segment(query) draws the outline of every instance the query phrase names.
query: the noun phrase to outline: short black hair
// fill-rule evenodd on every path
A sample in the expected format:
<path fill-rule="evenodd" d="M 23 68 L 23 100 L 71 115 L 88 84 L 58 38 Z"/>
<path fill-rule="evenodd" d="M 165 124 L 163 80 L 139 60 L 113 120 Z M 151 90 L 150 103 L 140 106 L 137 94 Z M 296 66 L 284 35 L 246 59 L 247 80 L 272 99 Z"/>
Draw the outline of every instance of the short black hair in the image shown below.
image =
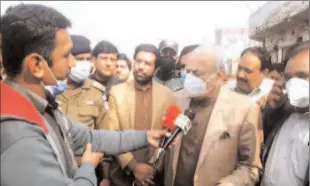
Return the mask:
<path fill-rule="evenodd" d="M 118 55 L 118 50 L 115 45 L 108 41 L 104 40 L 102 41 L 100 41 L 94 48 L 92 52 L 92 56 L 96 57 L 97 58 L 99 54 L 103 53 L 106 54 L 114 54 Z"/>
<path fill-rule="evenodd" d="M 272 64 L 272 66 L 270 72 L 275 70 L 276 71 L 279 73 L 283 73 L 284 71 L 284 67 L 285 67 L 283 63 L 274 63 L 276 64 Z"/>
<path fill-rule="evenodd" d="M 147 52 L 153 53 L 156 57 L 155 64 L 155 68 L 159 66 L 159 61 L 160 53 L 158 49 L 155 45 L 151 44 L 142 44 L 138 45 L 135 49 L 135 50 L 133 58 L 134 59 L 136 60 L 136 57 L 138 53 L 142 51 Z"/>
<path fill-rule="evenodd" d="M 25 57 L 31 53 L 37 53 L 47 60 L 49 66 L 52 66 L 51 55 L 55 47 L 56 33 L 57 29 L 65 29 L 72 26 L 70 20 L 53 8 L 35 4 L 20 4 L 8 9 L 1 19 L 1 30 L 2 36 L 1 40 L 2 44 L 3 65 L 8 76 L 14 77 L 22 71 L 22 64 Z"/>
<path fill-rule="evenodd" d="M 126 61 L 127 65 L 130 71 L 132 68 L 132 63 L 129 58 L 128 58 L 126 54 L 122 53 L 120 53 L 119 55 L 118 53 L 117 60 L 122 60 Z"/>
<path fill-rule="evenodd" d="M 266 69 L 270 69 L 272 65 L 271 62 L 271 58 L 267 50 L 262 47 L 256 46 L 252 47 L 249 47 L 243 50 L 241 54 L 241 57 L 247 53 L 252 53 L 257 56 L 260 61 L 261 61 L 261 66 L 260 71 L 264 71 Z"/>

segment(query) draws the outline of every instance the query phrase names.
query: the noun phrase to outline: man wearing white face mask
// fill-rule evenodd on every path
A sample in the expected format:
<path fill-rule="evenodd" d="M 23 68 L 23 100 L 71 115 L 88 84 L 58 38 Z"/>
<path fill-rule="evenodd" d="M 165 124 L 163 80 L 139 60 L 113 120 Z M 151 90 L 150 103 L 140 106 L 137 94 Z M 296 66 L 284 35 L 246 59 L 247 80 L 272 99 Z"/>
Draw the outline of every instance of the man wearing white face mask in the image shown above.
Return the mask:
<path fill-rule="evenodd" d="M 267 106 L 264 111 L 264 124 L 265 142 L 262 155 L 262 159 L 265 169 L 262 181 L 261 186 L 281 186 L 285 185 L 294 186 L 309 186 L 309 47 L 308 42 L 295 48 L 292 52 L 286 65 L 284 73 L 285 79 L 278 79 L 274 84 L 271 92 L 268 97 Z"/>
<path fill-rule="evenodd" d="M 71 51 L 76 61 L 76 66 L 72 68 L 67 80 L 67 87 L 64 92 L 56 97 L 56 101 L 57 101 L 59 105 L 61 110 L 71 119 L 78 121 L 92 129 L 106 129 L 106 116 L 108 109 L 108 103 L 106 100 L 106 92 L 104 87 L 98 82 L 94 80 L 89 79 L 89 77 L 93 67 L 91 60 L 91 52 L 90 41 L 86 37 L 78 35 L 70 35 L 73 43 L 73 47 Z M 97 177 L 99 183 L 103 178 L 103 174 L 100 165 L 96 170 Z"/>
<path fill-rule="evenodd" d="M 3 63 L 7 77 L 4 81 L 0 81 L 1 94 L 0 98 L 1 164 L 1 176 L 0 185 L 11 186 L 93 186 L 97 185 L 94 169 L 100 161 L 104 153 L 110 155 L 117 155 L 146 147 L 148 143 L 157 148 L 160 136 L 164 135 L 168 136 L 166 131 L 120 131 L 92 130 L 70 119 L 58 109 L 58 105 L 55 100 L 45 88 L 44 85 L 56 85 L 58 80 L 63 80 L 67 78 L 71 69 L 75 66 L 75 60 L 71 54 L 72 42 L 68 30 L 72 23 L 64 15 L 52 8 L 37 4 L 19 4 L 9 7 L 0 20 L 3 49 Z M 77 166 L 74 156 L 82 156 L 81 165 Z"/>
<path fill-rule="evenodd" d="M 171 186 L 246 186 L 253 185 L 258 181 L 261 164 L 259 155 L 262 142 L 262 131 L 259 108 L 257 104 L 253 103 L 249 97 L 235 92 L 223 86 L 223 76 L 219 70 L 223 61 L 223 54 L 216 47 L 200 47 L 190 53 L 186 68 L 187 74 L 184 82 L 183 99 L 180 92 L 177 99 L 177 103 L 185 109 L 190 108 L 195 112 L 195 117 L 192 123 L 192 127 L 186 135 L 182 137 L 182 142 L 178 144 L 170 151 L 165 169 L 165 186 Z"/>
<path fill-rule="evenodd" d="M 83 36 L 76 35 L 72 35 L 73 47 L 71 51 L 76 61 L 76 66 L 72 68 L 67 80 L 67 88 L 62 94 L 57 96 L 56 99 L 62 111 L 67 114 L 69 118 L 79 121 L 92 129 L 104 128 L 105 123 L 104 120 L 106 113 L 108 109 L 106 100 L 105 99 L 105 88 L 99 83 L 95 81 L 88 78 L 91 72 L 93 66 L 90 60 L 91 58 L 91 52 L 90 41 Z"/>
<path fill-rule="evenodd" d="M 83 62 L 87 62 L 91 61 L 91 53 L 90 42 L 86 37 L 78 35 L 71 35 L 72 42 L 75 43 L 72 50 L 74 56 L 76 60 L 76 61 Z M 79 65 L 78 64 L 76 68 L 74 68 L 75 72 L 72 72 L 70 75 L 74 77 L 71 79 L 76 79 L 77 82 L 81 82 L 85 80 L 85 75 L 88 75 L 89 73 L 87 69 L 88 69 L 90 65 L 93 69 L 92 65 L 88 64 L 84 64 L 83 66 Z M 61 81 L 57 81 L 57 85 L 53 86 L 46 86 L 47 90 L 49 90 L 52 94 L 54 97 L 63 93 L 67 87 L 67 80 L 59 80 Z M 84 67 L 84 70 L 86 67 L 86 73 L 82 71 Z M 81 73 L 77 72 L 79 69 Z M 75 83 L 72 80 L 71 83 Z M 81 75 L 81 77 L 78 76 Z"/>

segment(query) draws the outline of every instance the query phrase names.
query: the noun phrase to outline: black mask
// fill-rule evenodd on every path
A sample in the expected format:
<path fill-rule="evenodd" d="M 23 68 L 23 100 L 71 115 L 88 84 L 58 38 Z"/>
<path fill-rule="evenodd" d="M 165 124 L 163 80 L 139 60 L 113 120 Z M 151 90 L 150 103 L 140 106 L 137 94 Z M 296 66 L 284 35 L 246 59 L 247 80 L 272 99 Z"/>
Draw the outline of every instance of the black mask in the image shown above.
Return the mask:
<path fill-rule="evenodd" d="M 175 59 L 170 56 L 162 56 L 161 58 L 160 56 L 159 62 L 160 66 L 159 66 L 161 71 L 164 72 L 170 72 L 174 71 L 175 67 Z"/>
<path fill-rule="evenodd" d="M 175 60 L 170 56 L 161 56 L 159 60 L 159 70 L 157 74 L 156 75 L 159 79 L 164 80 L 164 81 L 169 79 L 174 72 L 175 68 Z"/>

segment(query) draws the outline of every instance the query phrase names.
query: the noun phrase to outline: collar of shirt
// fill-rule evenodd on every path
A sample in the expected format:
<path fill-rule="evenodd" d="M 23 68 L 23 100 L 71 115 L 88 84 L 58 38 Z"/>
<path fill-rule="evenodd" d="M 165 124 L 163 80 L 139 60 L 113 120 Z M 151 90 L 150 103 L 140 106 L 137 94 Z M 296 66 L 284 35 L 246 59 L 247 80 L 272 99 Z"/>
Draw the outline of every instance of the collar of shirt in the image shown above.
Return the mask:
<path fill-rule="evenodd" d="M 254 96 L 260 95 L 263 94 L 267 94 L 271 91 L 273 83 L 274 83 L 274 81 L 268 78 L 264 78 L 259 87 L 253 90 L 251 93 L 247 94 L 247 95 L 251 97 Z M 225 86 L 230 89 L 235 91 L 239 92 L 237 88 L 237 84 L 236 80 L 231 80 L 230 82 L 229 80 Z"/>
<path fill-rule="evenodd" d="M 99 81 L 101 80 L 97 79 L 95 73 L 98 73 L 96 72 L 92 74 L 89 76 L 89 78 L 94 80 L 100 83 L 105 86 L 106 86 L 106 85 L 110 79 L 111 78 L 107 78 L 103 81 Z"/>
<path fill-rule="evenodd" d="M 148 83 L 147 85 L 141 85 L 136 82 L 135 83 L 135 88 L 136 90 L 144 92 L 148 90 L 152 87 L 152 83 Z"/>
<path fill-rule="evenodd" d="M 86 79 L 88 80 L 85 80 L 82 86 L 83 89 L 90 89 L 91 88 L 93 83 L 92 82 L 90 79 Z"/>
<path fill-rule="evenodd" d="M 46 90 L 46 100 L 42 98 L 38 95 L 29 89 L 22 86 L 11 80 L 7 79 L 4 82 L 16 90 L 24 96 L 32 103 L 33 103 L 37 110 L 42 114 L 46 111 L 48 107 L 52 108 L 53 110 L 57 109 L 58 105 L 55 100 L 55 99 L 50 92 Z"/>
<path fill-rule="evenodd" d="M 274 83 L 274 81 L 268 78 L 264 78 L 259 87 L 255 89 L 249 94 L 250 96 L 254 94 L 258 94 L 260 93 L 264 94 L 264 93 L 268 94 L 271 91 L 273 83 Z"/>

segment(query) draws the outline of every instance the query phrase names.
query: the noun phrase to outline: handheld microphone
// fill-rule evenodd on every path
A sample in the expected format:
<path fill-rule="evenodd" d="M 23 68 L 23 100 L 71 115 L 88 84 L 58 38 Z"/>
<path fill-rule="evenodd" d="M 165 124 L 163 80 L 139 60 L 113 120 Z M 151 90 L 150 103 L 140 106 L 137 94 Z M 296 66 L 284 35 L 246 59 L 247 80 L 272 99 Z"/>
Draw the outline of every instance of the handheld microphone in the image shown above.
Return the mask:
<path fill-rule="evenodd" d="M 181 113 L 182 112 L 180 107 L 177 105 L 170 105 L 167 109 L 166 113 L 163 120 L 162 119 L 162 124 L 161 124 L 163 128 L 167 130 L 169 132 L 173 131 L 175 128 L 175 127 L 174 123 L 176 119 Z M 159 148 L 162 148 L 165 143 L 167 138 L 166 137 L 162 137 L 160 140 Z"/>
<path fill-rule="evenodd" d="M 171 143 L 172 143 L 179 133 L 183 132 L 185 134 L 188 132 L 191 127 L 191 120 L 193 120 L 195 116 L 195 113 L 189 109 L 185 110 L 184 114 L 181 114 L 181 108 L 176 105 L 172 105 L 168 107 L 165 117 L 162 122 L 162 126 L 167 129 L 173 131 L 171 136 L 165 141 L 160 144 L 161 146 L 158 153 L 154 163 L 151 165 L 155 168 L 159 162 L 160 159 Z M 140 182 L 136 180 L 131 184 L 134 186 L 141 186 L 142 184 L 138 183 Z"/>
<path fill-rule="evenodd" d="M 158 163 L 160 158 L 163 154 L 168 148 L 172 143 L 174 141 L 178 134 L 183 133 L 185 136 L 191 127 L 191 120 L 193 120 L 195 116 L 195 114 L 192 110 L 189 109 L 185 110 L 184 114 L 179 114 L 175 121 L 174 120 L 175 128 L 172 133 L 170 137 L 166 140 L 165 144 L 159 150 L 159 152 L 155 162 L 155 166 Z"/>

